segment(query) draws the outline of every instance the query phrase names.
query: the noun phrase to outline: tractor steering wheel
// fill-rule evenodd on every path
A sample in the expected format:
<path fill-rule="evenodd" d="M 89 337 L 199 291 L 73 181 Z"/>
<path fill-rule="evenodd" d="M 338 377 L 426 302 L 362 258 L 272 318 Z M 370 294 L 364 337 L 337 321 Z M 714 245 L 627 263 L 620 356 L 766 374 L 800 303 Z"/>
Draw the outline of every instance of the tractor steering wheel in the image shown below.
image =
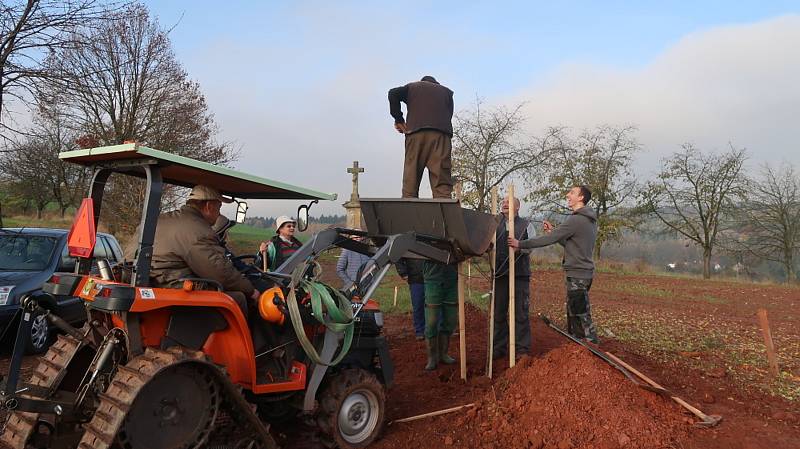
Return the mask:
<path fill-rule="evenodd" d="M 261 268 L 253 263 L 255 261 L 256 255 L 247 254 L 245 255 L 235 256 L 230 258 L 236 267 L 245 275 L 250 274 L 259 274 L 263 272 Z M 246 262 L 249 258 L 251 262 Z"/>

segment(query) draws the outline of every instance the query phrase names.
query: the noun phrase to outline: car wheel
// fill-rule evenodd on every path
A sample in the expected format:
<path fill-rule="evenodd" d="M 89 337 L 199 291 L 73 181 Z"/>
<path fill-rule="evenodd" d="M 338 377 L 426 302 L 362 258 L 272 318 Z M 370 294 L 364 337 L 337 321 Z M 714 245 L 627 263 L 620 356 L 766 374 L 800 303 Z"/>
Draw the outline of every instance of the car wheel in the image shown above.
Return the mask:
<path fill-rule="evenodd" d="M 47 350 L 51 341 L 51 332 L 49 324 L 44 314 L 38 314 L 33 318 L 31 330 L 28 336 L 28 340 L 26 344 L 26 352 L 29 354 L 41 354 Z"/>

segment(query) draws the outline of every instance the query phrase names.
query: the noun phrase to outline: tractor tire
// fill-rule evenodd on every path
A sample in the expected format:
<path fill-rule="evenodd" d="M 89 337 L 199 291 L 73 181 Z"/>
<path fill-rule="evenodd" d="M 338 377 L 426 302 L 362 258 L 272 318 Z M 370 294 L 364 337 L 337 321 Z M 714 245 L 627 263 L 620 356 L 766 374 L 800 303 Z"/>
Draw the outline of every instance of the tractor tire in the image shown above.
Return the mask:
<path fill-rule="evenodd" d="M 218 412 L 221 400 L 221 389 L 209 370 L 201 364 L 207 360 L 201 352 L 172 348 L 166 351 L 159 351 L 148 348 L 143 355 L 138 356 L 119 368 L 106 392 L 99 394 L 101 401 L 90 422 L 84 426 L 86 431 L 77 448 L 84 449 L 108 449 L 112 447 L 127 449 L 183 449 L 203 447 L 211 431 Z"/>
<path fill-rule="evenodd" d="M 247 402 L 239 386 L 231 383 L 224 369 L 211 363 L 207 356 L 200 351 L 175 346 L 164 350 L 149 348 L 119 368 L 106 391 L 99 394 L 100 403 L 90 422 L 85 425 L 85 432 L 77 449 L 188 449 L 227 447 L 239 449 L 277 449 L 274 441 L 255 413 L 255 405 Z"/>
<path fill-rule="evenodd" d="M 323 435 L 329 439 L 334 446 L 344 449 L 364 448 L 376 440 L 383 430 L 385 414 L 385 396 L 384 387 L 373 374 L 362 369 L 346 369 L 332 377 L 321 395 L 320 404 L 320 411 L 317 419 L 317 423 Z"/>

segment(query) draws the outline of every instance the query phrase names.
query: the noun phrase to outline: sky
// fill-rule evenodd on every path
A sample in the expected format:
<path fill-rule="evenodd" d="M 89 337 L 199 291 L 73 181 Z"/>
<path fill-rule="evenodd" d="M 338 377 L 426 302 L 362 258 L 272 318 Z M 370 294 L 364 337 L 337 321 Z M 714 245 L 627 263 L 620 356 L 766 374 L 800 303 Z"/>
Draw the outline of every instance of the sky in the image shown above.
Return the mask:
<path fill-rule="evenodd" d="M 221 130 L 219 138 L 237 143 L 242 154 L 233 167 L 260 176 L 339 195 L 339 201 L 316 204 L 311 215 L 340 213 L 352 187 L 347 169 L 357 159 L 366 170 L 360 178 L 361 197 L 392 197 L 400 195 L 404 138 L 394 131 L 386 96 L 388 89 L 431 74 L 454 91 L 456 110 L 468 109 L 479 96 L 488 105 L 514 105 L 524 102 L 525 134 L 536 136 L 549 126 L 562 125 L 578 130 L 603 125 L 635 125 L 643 149 L 635 164 L 642 180 L 656 172 L 660 161 L 689 141 L 706 151 L 724 151 L 731 145 L 748 150 L 752 169 L 766 162 L 800 164 L 800 86 L 800 3 L 779 1 L 629 2 L 610 1 L 520 2 L 404 2 L 200 1 L 147 1 L 147 6 L 169 32 L 177 58 L 201 85 Z M 250 215 L 293 215 L 299 203 L 294 201 L 252 201 Z M 420 195 L 431 195 L 426 180 Z"/>

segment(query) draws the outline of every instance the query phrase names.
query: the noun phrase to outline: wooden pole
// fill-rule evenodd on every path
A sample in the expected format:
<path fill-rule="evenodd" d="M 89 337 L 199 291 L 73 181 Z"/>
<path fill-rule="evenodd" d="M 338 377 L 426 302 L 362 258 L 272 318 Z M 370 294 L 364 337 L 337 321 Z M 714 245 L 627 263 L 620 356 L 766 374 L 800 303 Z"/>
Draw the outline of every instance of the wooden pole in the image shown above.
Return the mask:
<path fill-rule="evenodd" d="M 397 305 L 398 290 L 398 286 L 395 286 L 394 288 L 393 307 L 396 307 Z"/>
<path fill-rule="evenodd" d="M 262 252 L 263 267 L 263 271 L 265 272 L 269 271 L 268 268 L 268 251 L 266 250 Z"/>
<path fill-rule="evenodd" d="M 471 285 L 471 259 L 470 259 L 466 261 L 467 265 L 467 277 L 466 281 L 467 289 L 467 297 L 472 298 Z"/>
<path fill-rule="evenodd" d="M 509 367 L 515 367 L 516 350 L 515 313 L 515 249 L 509 246 L 509 257 L 508 261 L 509 279 L 508 317 L 509 323 Z M 515 208 L 515 199 L 514 184 L 509 184 L 508 199 L 508 211 L 509 211 L 507 228 L 509 237 L 516 235 L 514 225 L 516 213 Z M 500 243 L 508 245 L 505 241 Z"/>
<path fill-rule="evenodd" d="M 764 340 L 765 343 L 770 372 L 773 376 L 778 377 L 780 373 L 779 370 L 774 345 L 772 338 L 766 309 L 760 308 L 757 313 L 759 322 Z"/>
<path fill-rule="evenodd" d="M 496 251 L 497 241 L 495 232 L 492 238 L 492 248 L 489 265 L 492 276 L 491 292 L 490 293 L 488 333 L 488 358 L 487 377 L 492 378 L 493 364 L 493 348 L 494 326 L 495 280 L 494 276 L 496 257 Z M 493 215 L 497 215 L 498 197 L 497 187 L 496 186 L 491 189 L 491 211 Z"/>
<path fill-rule="evenodd" d="M 669 393 L 670 397 L 677 403 L 689 411 L 702 420 L 702 424 L 709 426 L 715 426 L 721 419 L 721 417 L 716 415 L 707 415 L 679 397 Z M 606 355 L 620 365 L 646 382 L 651 386 L 662 391 L 666 391 L 663 387 L 628 364 L 614 355 L 608 352 L 605 352 Z"/>
<path fill-rule="evenodd" d="M 464 270 L 464 262 L 458 264 L 458 298 L 459 342 L 460 368 L 461 380 L 467 381 L 466 347 L 465 316 L 465 293 Z M 456 187 L 456 198 L 460 201 L 462 197 L 462 188 L 461 183 L 458 183 Z"/>
<path fill-rule="evenodd" d="M 395 420 L 390 422 L 388 425 L 391 425 L 395 423 L 400 423 L 413 421 L 429 417 L 437 416 L 453 412 L 458 411 L 465 408 L 474 407 L 475 405 L 474 403 L 470 403 L 465 405 L 449 408 L 437 411 L 400 419 Z"/>

